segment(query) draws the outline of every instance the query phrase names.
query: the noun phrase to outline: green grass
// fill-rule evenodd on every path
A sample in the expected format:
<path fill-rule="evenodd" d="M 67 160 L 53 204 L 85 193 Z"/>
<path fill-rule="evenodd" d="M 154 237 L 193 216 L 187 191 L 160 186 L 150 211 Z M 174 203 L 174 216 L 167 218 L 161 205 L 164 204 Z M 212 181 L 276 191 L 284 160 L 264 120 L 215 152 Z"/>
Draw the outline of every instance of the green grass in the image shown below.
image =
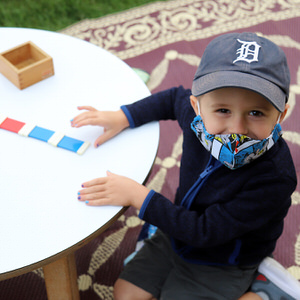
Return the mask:
<path fill-rule="evenodd" d="M 91 18 L 97 18 L 105 15 L 122 11 L 131 8 L 152 2 L 156 2 L 158 0 L 0 0 L 0 27 L 21 27 L 36 28 L 55 31 L 60 30 L 81 20 Z"/>

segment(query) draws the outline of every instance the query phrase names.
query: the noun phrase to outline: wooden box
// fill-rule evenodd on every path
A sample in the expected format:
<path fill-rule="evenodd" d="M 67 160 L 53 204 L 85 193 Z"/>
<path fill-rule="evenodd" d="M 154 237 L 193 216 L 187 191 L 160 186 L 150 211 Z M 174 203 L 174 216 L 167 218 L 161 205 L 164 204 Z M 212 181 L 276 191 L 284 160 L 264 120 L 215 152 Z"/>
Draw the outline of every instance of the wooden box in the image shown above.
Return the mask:
<path fill-rule="evenodd" d="M 33 84 L 51 76 L 54 75 L 53 61 L 51 56 L 50 56 L 30 41 L 23 44 L 8 50 L 4 52 L 0 53 L 0 72 L 15 85 L 20 89 L 23 89 Z"/>

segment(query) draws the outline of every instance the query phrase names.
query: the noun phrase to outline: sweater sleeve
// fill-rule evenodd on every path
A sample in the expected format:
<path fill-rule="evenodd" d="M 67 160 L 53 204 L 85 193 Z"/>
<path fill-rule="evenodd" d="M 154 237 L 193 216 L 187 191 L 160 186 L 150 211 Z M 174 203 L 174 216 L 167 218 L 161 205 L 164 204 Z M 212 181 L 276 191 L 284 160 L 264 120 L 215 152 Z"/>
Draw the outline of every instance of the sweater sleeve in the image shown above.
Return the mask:
<path fill-rule="evenodd" d="M 121 108 L 125 114 L 130 124 L 130 128 L 134 128 L 153 121 L 168 120 L 178 120 L 182 112 L 182 103 L 188 99 L 191 93 L 190 90 L 184 88 L 180 86 L 163 91 L 149 96 L 132 104 L 122 106 Z"/>

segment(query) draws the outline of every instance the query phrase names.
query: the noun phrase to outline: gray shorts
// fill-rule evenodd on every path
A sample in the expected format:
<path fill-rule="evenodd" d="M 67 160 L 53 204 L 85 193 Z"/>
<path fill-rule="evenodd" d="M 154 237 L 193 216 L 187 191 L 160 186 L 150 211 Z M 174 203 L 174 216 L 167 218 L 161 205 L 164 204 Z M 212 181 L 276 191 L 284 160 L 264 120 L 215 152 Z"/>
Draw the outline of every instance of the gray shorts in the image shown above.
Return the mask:
<path fill-rule="evenodd" d="M 173 251 L 169 238 L 158 230 L 156 234 L 149 240 L 146 240 L 144 246 L 126 266 L 119 277 L 130 282 L 148 292 L 152 294 L 155 298 L 163 300 L 202 299 L 215 299 L 220 300 L 237 299 L 246 292 L 254 279 L 257 266 L 243 268 L 234 266 L 211 266 L 191 264 L 183 260 Z"/>

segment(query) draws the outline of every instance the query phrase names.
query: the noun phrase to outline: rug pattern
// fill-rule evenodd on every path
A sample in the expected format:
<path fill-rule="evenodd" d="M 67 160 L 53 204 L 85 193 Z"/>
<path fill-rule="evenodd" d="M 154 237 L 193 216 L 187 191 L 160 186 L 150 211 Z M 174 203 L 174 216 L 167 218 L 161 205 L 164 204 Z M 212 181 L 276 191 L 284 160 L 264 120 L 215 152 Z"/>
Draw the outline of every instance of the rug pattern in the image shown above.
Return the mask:
<path fill-rule="evenodd" d="M 61 33 L 73 36 L 87 41 L 106 49 L 126 62 L 129 66 L 145 70 L 151 75 L 147 85 L 152 93 L 174 86 L 182 85 L 190 89 L 193 77 L 207 43 L 219 34 L 235 31 L 254 31 L 272 40 L 284 49 L 287 56 L 291 72 L 290 111 L 283 125 L 284 135 L 290 147 L 298 175 L 300 170 L 300 123 L 298 119 L 300 105 L 296 102 L 300 100 L 300 39 L 299 30 L 300 2 L 289 0 L 245 0 L 241 1 L 219 0 L 173 0 L 175 1 L 158 2 L 94 20 L 84 20 L 61 31 Z M 131 208 L 104 233 L 76 252 L 76 258 L 78 273 L 78 281 L 81 299 L 95 300 L 112 299 L 113 284 L 122 269 L 123 261 L 134 249 L 136 240 L 142 225 L 135 209 Z M 156 160 L 146 185 L 173 200 L 177 186 L 181 155 L 182 134 L 177 123 L 170 121 L 160 122 L 160 143 Z M 274 256 L 282 264 L 300 281 L 300 190 L 298 186 L 292 198 L 293 203 L 286 220 L 284 232 L 278 243 Z M 41 269 L 0 283 L 0 299 L 47 299 L 43 278 L 43 271 Z"/>

